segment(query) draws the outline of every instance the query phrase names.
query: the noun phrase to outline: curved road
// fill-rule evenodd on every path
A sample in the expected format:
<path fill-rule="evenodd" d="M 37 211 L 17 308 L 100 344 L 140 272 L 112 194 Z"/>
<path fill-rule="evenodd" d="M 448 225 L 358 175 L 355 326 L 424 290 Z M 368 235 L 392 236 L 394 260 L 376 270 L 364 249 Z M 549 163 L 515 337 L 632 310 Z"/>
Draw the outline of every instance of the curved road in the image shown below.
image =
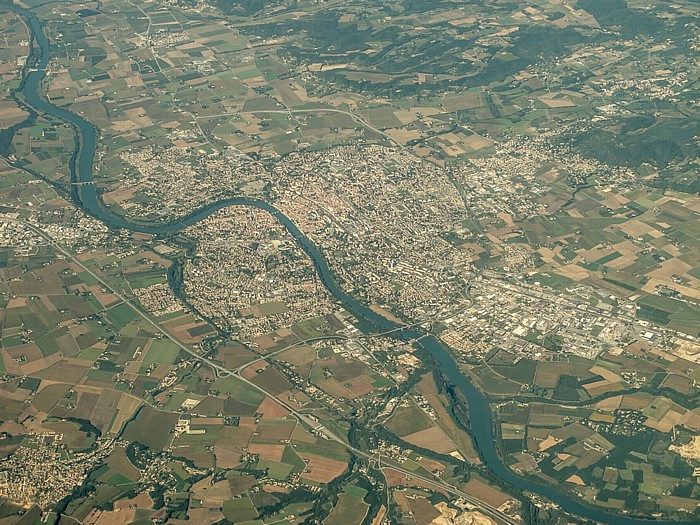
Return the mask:
<path fill-rule="evenodd" d="M 276 354 L 293 347 L 310 342 L 332 338 L 341 339 L 348 339 L 344 336 L 318 337 L 296 342 L 266 356 L 262 356 L 235 369 L 228 369 L 220 364 L 200 354 L 183 343 L 162 326 L 148 313 L 144 311 L 128 298 L 109 285 L 104 279 L 89 268 L 46 232 L 34 224 L 25 220 L 2 217 L 0 221 L 6 221 L 21 224 L 43 238 L 69 261 L 77 265 L 123 302 L 131 307 L 137 314 L 151 325 L 160 333 L 175 344 L 182 350 L 201 362 L 211 367 L 222 376 L 234 376 L 241 381 L 261 392 L 291 413 L 298 421 L 322 436 L 326 439 L 337 442 L 358 456 L 368 459 L 375 459 L 375 456 L 354 447 L 345 440 L 309 416 L 299 411 L 241 375 L 242 370 L 258 362 L 263 361 Z M 408 476 L 434 485 L 481 508 L 484 512 L 510 525 L 522 525 L 498 509 L 468 494 L 438 478 L 433 479 L 419 475 L 392 462 L 387 466 Z"/>
<path fill-rule="evenodd" d="M 293 222 L 273 206 L 267 203 L 242 199 L 227 199 L 203 208 L 189 216 L 170 224 L 152 225 L 136 225 L 114 216 L 105 209 L 92 184 L 82 184 L 76 187 L 80 194 L 80 205 L 87 212 L 102 220 L 112 227 L 152 233 L 165 233 L 175 231 L 197 222 L 219 209 L 236 204 L 255 207 L 271 213 L 287 230 L 299 245 L 311 258 L 322 282 L 333 296 L 358 319 L 357 327 L 362 331 L 382 332 L 395 330 L 394 338 L 423 348 L 435 357 L 443 372 L 469 398 L 472 417 L 481 424 L 473 427 L 475 439 L 487 466 L 498 476 L 518 487 L 541 494 L 559 503 L 570 512 L 611 525 L 670 524 L 675 522 L 634 518 L 610 514 L 601 509 L 590 507 L 554 488 L 529 479 L 524 479 L 512 473 L 499 457 L 493 441 L 492 415 L 487 400 L 459 370 L 455 361 L 438 340 L 405 327 L 399 327 L 353 298 L 337 284 L 325 258 L 318 249 L 299 229 Z M 40 49 L 39 59 L 27 65 L 22 83 L 22 89 L 26 102 L 38 112 L 49 113 L 75 125 L 78 142 L 76 165 L 70 167 L 75 182 L 87 183 L 92 180 L 93 158 L 97 140 L 97 133 L 94 127 L 84 119 L 47 101 L 41 95 L 41 88 L 49 58 L 49 43 L 35 15 L 29 11 L 3 2 L 6 8 L 19 13 L 25 18 Z M 227 369 L 186 346 L 165 330 L 148 314 L 132 303 L 130 299 L 114 291 L 116 295 L 150 324 L 185 352 L 215 369 L 219 375 L 234 375 L 259 390 L 264 390 L 241 377 L 239 371 Z M 473 503 L 500 520 L 515 524 L 513 520 L 488 504 L 470 496 L 444 482 L 421 477 L 398 466 L 391 466 L 397 470 L 418 479 L 423 479 Z M 343 439 L 275 397 L 269 396 L 300 420 L 327 438 L 339 442 L 360 456 L 370 458 L 367 453 L 354 449 Z M 110 286 L 78 261 L 63 247 L 35 225 L 29 225 L 32 229 L 47 239 L 63 254 L 84 269 L 111 291 Z M 367 127 L 389 138 L 389 136 L 367 124 L 363 119 L 343 110 L 333 111 L 347 114 Z M 290 113 L 284 110 L 270 110 L 268 112 Z M 298 112 L 307 112 L 320 110 L 292 110 Z"/>
<path fill-rule="evenodd" d="M 356 122 L 364 127 L 373 131 L 383 136 L 393 143 L 402 150 L 405 150 L 405 147 L 395 139 L 383 131 L 370 125 L 367 121 L 358 115 L 348 111 L 331 108 L 315 108 L 311 109 L 299 109 L 277 110 L 254 110 L 240 111 L 240 113 L 251 114 L 284 114 L 291 115 L 299 113 L 337 113 L 344 114 L 351 117 Z"/>

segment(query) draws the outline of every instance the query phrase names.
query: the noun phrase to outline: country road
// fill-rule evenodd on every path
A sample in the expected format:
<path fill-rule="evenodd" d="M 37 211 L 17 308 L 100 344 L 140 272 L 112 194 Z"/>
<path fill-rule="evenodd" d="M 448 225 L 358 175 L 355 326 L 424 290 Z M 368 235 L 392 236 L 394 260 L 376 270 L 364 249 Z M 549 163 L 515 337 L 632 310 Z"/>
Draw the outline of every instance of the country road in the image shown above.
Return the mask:
<path fill-rule="evenodd" d="M 381 130 L 371 125 L 364 119 L 358 115 L 348 111 L 330 108 L 317 108 L 313 109 L 263 110 L 248 110 L 242 111 L 239 113 L 254 114 L 285 114 L 289 115 L 301 113 L 340 113 L 351 117 L 354 121 L 386 138 L 393 143 L 399 148 L 405 150 L 404 146 L 388 134 Z"/>
<path fill-rule="evenodd" d="M 151 315 L 144 311 L 128 298 L 116 290 L 103 279 L 75 257 L 62 245 L 42 229 L 28 221 L 2 216 L 0 220 L 22 224 L 44 239 L 67 259 L 80 267 L 109 291 L 134 310 L 138 315 L 181 349 L 199 361 L 211 367 L 221 376 L 233 376 L 264 394 L 291 413 L 297 420 L 327 439 L 337 442 L 356 455 L 368 459 L 376 459 L 374 455 L 358 449 L 307 415 L 300 412 L 288 404 L 242 376 L 240 371 L 253 363 L 248 363 L 232 370 L 228 369 L 216 362 L 200 354 L 195 350 L 184 344 L 156 321 Z M 493 506 L 468 494 L 439 478 L 430 478 L 422 476 L 384 459 L 384 463 L 389 467 L 408 476 L 434 485 L 478 507 L 494 518 L 509 525 L 521 525 L 521 523 Z M 272 354 L 266 356 L 262 356 L 253 362 L 257 362 L 268 359 Z M 300 341 L 285 348 L 286 349 L 304 343 Z"/>

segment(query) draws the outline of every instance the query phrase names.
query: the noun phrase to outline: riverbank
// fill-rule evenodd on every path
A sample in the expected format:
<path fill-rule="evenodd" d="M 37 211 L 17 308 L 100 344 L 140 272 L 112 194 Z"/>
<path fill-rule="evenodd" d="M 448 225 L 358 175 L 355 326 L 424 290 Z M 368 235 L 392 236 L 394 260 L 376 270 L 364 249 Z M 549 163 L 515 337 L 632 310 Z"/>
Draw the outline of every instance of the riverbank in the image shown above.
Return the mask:
<path fill-rule="evenodd" d="M 393 331 L 389 337 L 405 342 L 409 342 L 428 351 L 440 365 L 441 371 L 464 395 L 469 403 L 474 439 L 486 467 L 505 482 L 524 491 L 536 493 L 555 502 L 568 512 L 602 523 L 628 525 L 647 525 L 650 520 L 619 516 L 591 507 L 553 487 L 531 481 L 516 475 L 502 461 L 495 446 L 494 424 L 488 400 L 460 370 L 450 351 L 436 338 L 402 326 L 376 312 L 351 296 L 338 285 L 323 254 L 289 218 L 267 202 L 241 198 L 226 199 L 206 206 L 188 216 L 166 224 L 136 224 L 114 214 L 103 204 L 93 181 L 93 162 L 99 137 L 98 130 L 90 123 L 78 115 L 55 105 L 43 98 L 41 90 L 50 57 L 50 45 L 39 20 L 32 12 L 16 7 L 3 4 L 7 8 L 16 11 L 26 19 L 39 53 L 26 73 L 22 87 L 23 100 L 38 113 L 50 114 L 72 125 L 76 131 L 76 151 L 70 166 L 72 182 L 82 183 L 74 188 L 75 203 L 87 213 L 99 219 L 112 228 L 162 235 L 177 232 L 202 220 L 219 210 L 232 206 L 245 206 L 258 208 L 269 213 L 279 221 L 311 259 L 322 283 L 341 305 L 358 320 L 358 328 L 367 334 Z M 655 521 L 660 525 L 671 525 L 672 521 Z"/>

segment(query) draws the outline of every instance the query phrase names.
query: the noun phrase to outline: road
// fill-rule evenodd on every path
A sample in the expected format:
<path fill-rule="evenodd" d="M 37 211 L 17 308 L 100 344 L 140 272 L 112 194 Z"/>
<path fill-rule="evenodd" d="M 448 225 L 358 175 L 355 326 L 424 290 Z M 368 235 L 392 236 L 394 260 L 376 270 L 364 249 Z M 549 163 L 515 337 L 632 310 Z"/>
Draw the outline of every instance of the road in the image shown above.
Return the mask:
<path fill-rule="evenodd" d="M 314 109 L 262 110 L 253 110 L 241 111 L 241 113 L 252 114 L 285 114 L 290 115 L 300 113 L 340 113 L 351 117 L 357 123 L 383 136 L 396 145 L 399 149 L 404 150 L 404 146 L 388 134 L 381 130 L 371 125 L 360 116 L 348 111 L 330 108 L 316 108 Z"/>
<path fill-rule="evenodd" d="M 253 363 L 248 363 L 233 370 L 229 369 L 210 359 L 203 356 L 183 343 L 161 326 L 155 319 L 132 302 L 130 298 L 115 290 L 101 277 L 94 272 L 74 256 L 63 246 L 40 228 L 25 220 L 5 217 L 1 217 L 0 220 L 22 224 L 44 239 L 68 260 L 77 265 L 113 294 L 130 307 L 161 334 L 197 360 L 210 366 L 219 374 L 223 376 L 233 375 L 241 381 L 261 392 L 291 413 L 296 419 L 327 439 L 337 442 L 356 455 L 371 460 L 376 460 L 375 456 L 352 446 L 345 440 L 308 415 L 300 412 L 290 405 L 274 396 L 241 375 L 241 371 Z M 398 464 L 387 463 L 386 457 L 383 462 L 391 468 L 408 476 L 434 485 L 478 507 L 486 513 L 509 525 L 522 525 L 515 520 L 495 507 L 468 494 L 439 478 L 430 478 L 422 476 L 402 467 Z M 305 343 L 300 341 L 274 353 L 280 352 L 288 348 Z M 258 362 L 269 358 L 271 355 L 258 357 L 254 362 Z M 320 338 L 313 338 L 305 342 L 309 342 Z"/>
<path fill-rule="evenodd" d="M 497 508 L 468 494 L 439 478 L 429 478 L 415 473 L 392 462 L 387 458 L 383 458 L 385 465 L 413 479 L 417 479 L 429 483 L 465 500 L 473 505 L 477 506 L 487 514 L 509 525 L 523 525 Z M 358 457 L 377 461 L 377 457 L 354 447 L 345 440 L 333 433 L 323 425 L 295 409 L 285 402 L 268 393 L 262 388 L 236 373 L 236 377 L 250 386 L 260 391 L 289 411 L 295 418 L 326 438 L 342 445 Z"/>

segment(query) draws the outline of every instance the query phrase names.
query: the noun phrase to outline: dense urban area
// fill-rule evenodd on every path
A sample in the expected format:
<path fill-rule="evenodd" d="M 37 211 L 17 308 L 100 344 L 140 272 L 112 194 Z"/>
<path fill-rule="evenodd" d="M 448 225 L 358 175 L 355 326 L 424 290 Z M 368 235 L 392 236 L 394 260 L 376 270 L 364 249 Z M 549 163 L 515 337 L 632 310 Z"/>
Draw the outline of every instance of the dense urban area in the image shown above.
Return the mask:
<path fill-rule="evenodd" d="M 94 1 L 0 0 L 0 525 L 242 524 L 247 525 L 628 525 L 700 522 L 700 7 L 697 2 L 634 0 L 431 0 L 106 0 Z"/>

